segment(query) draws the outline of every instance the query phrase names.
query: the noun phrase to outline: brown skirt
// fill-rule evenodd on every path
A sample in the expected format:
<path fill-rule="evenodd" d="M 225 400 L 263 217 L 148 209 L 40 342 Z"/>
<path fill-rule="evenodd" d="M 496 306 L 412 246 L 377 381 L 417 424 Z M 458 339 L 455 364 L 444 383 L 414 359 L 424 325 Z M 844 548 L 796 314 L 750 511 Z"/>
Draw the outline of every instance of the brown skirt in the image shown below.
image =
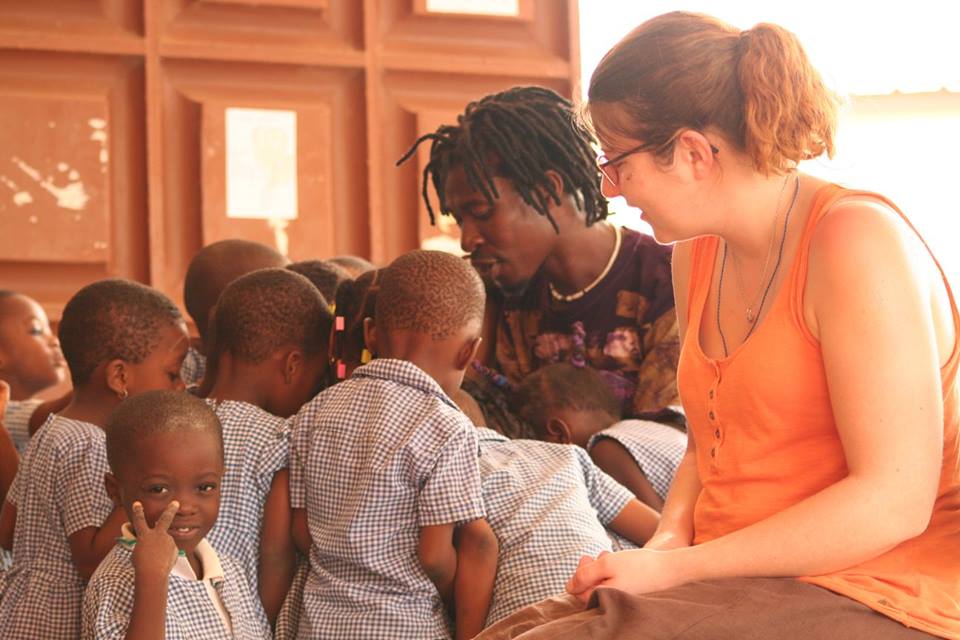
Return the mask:
<path fill-rule="evenodd" d="M 909 628 L 853 600 L 816 586 L 785 578 L 746 578 L 694 582 L 663 591 L 636 596 L 614 589 L 598 589 L 587 608 L 569 595 L 553 597 L 520 610 L 485 630 L 476 640 L 497 640 L 511 638 L 551 640 L 568 639 L 669 640 L 765 640 L 785 638 L 819 639 L 920 640 L 934 636 Z"/>

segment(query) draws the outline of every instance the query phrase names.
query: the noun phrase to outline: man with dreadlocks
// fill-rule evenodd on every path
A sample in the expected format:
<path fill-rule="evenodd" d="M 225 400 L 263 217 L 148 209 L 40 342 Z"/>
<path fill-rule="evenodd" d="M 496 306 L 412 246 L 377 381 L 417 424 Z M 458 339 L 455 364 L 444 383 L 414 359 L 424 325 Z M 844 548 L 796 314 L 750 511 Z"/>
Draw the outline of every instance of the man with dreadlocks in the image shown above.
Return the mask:
<path fill-rule="evenodd" d="M 492 362 L 502 375 L 487 376 L 507 388 L 543 365 L 564 361 L 599 369 L 623 406 L 625 417 L 665 421 L 682 420 L 670 407 L 679 405 L 676 387 L 678 332 L 672 292 L 669 247 L 658 245 L 650 236 L 606 223 L 608 204 L 602 193 L 593 137 L 579 121 L 570 102 L 547 88 L 518 87 L 469 103 L 455 125 L 445 125 L 417 140 L 398 164 L 411 157 L 421 143 L 431 141 L 430 159 L 423 172 L 423 196 L 433 223 L 436 217 L 427 196 L 430 182 L 438 195 L 441 213 L 454 216 L 461 230 L 461 246 L 485 281 L 501 291 L 498 309 L 487 314 L 496 322 Z M 504 418 L 498 396 L 487 387 L 475 395 L 492 423 L 510 436 L 535 437 L 526 425 Z"/>

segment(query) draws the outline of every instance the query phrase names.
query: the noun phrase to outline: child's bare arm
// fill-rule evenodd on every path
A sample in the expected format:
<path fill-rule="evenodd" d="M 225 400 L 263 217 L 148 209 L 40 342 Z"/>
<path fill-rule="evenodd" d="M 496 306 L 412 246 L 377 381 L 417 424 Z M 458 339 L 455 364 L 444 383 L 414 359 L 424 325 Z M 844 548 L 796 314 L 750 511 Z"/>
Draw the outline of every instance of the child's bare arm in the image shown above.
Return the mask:
<path fill-rule="evenodd" d="M 4 500 L 16 474 L 19 463 L 19 457 L 12 440 L 5 427 L 4 420 L 4 414 L 6 410 L 10 394 L 9 387 L 6 382 L 0 380 L 0 500 Z"/>
<path fill-rule="evenodd" d="M 125 640 L 163 640 L 165 636 L 165 620 L 169 574 L 176 562 L 178 554 L 176 543 L 167 531 L 179 507 L 179 503 L 172 501 L 163 512 L 152 529 L 146 524 L 141 503 L 133 504 L 132 524 L 137 534 L 137 540 L 132 559 L 135 571 L 134 603 Z"/>
<path fill-rule="evenodd" d="M 309 557 L 312 540 L 310 536 L 306 509 L 292 509 L 292 527 L 291 525 L 293 539 L 297 549 L 303 556 Z"/>
<path fill-rule="evenodd" d="M 485 519 L 478 519 L 465 524 L 458 528 L 455 535 L 457 550 L 457 566 L 454 590 L 455 640 L 461 640 L 472 638 L 481 632 L 484 626 L 492 596 L 498 566 L 499 546 L 495 534 Z"/>
<path fill-rule="evenodd" d="M 287 469 L 282 469 L 274 475 L 265 505 L 260 545 L 259 587 L 260 597 L 271 626 L 275 622 L 291 584 L 295 568 L 295 555 L 288 479 L 289 473 Z"/>
<path fill-rule="evenodd" d="M 418 548 L 418 557 L 425 572 L 437 588 L 445 604 L 450 608 L 453 602 L 454 579 L 457 571 L 457 553 L 453 543 L 454 525 L 450 524 L 437 525 L 421 527 Z"/>
<path fill-rule="evenodd" d="M 635 499 L 631 499 L 621 511 L 609 524 L 609 528 L 638 545 L 642 546 L 651 538 L 659 524 L 660 516 L 653 508 Z"/>
<path fill-rule="evenodd" d="M 609 438 L 602 438 L 590 449 L 590 455 L 596 465 L 628 489 L 640 500 L 659 512 L 663 507 L 663 500 L 658 496 L 653 487 L 627 450 L 619 443 Z"/>
<path fill-rule="evenodd" d="M 89 579 L 100 563 L 113 546 L 117 537 L 121 535 L 121 528 L 126 519 L 126 514 L 123 508 L 118 506 L 114 508 L 103 524 L 99 527 L 86 527 L 75 532 L 68 537 L 69 544 L 73 561 L 80 575 L 84 581 Z"/>
<path fill-rule="evenodd" d="M 8 551 L 12 551 L 12 545 L 16 521 L 16 506 L 4 499 L 2 509 L 0 512 L 0 547 Z"/>

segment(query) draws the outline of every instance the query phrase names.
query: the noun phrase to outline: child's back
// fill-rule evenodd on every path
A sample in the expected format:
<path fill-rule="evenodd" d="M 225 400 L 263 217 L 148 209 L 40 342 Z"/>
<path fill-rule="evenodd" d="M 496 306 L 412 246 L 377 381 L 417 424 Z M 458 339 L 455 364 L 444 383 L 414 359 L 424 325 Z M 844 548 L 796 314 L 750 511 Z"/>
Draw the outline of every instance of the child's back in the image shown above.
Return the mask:
<path fill-rule="evenodd" d="M 74 564 L 68 540 L 70 535 L 87 527 L 100 527 L 114 508 L 103 487 L 103 477 L 108 470 L 103 429 L 93 424 L 52 415 L 31 440 L 7 500 L 17 508 L 17 524 L 14 535 L 12 568 L 3 576 L 0 588 L 0 625 L 4 638 L 76 638 L 79 634 L 78 608 L 83 592 L 83 581 Z"/>
<path fill-rule="evenodd" d="M 310 554 L 311 571 L 305 588 L 299 637 L 445 637 L 449 634 L 440 595 L 416 559 L 420 527 L 483 518 L 476 458 L 477 439 L 473 427 L 432 378 L 410 362 L 382 358 L 356 370 L 352 378 L 330 388 L 307 405 L 295 419 L 291 475 L 293 507 L 306 506 L 312 543 Z M 299 496 L 294 487 L 305 486 L 305 493 Z"/>
<path fill-rule="evenodd" d="M 632 493 L 597 468 L 584 450 L 578 447 L 527 440 L 512 440 L 490 429 L 480 428 L 478 432 L 480 447 L 480 465 L 487 518 L 500 543 L 500 556 L 493 598 L 487 620 L 487 626 L 527 605 L 563 592 L 565 583 L 574 572 L 581 557 L 613 550 L 605 526 L 615 520 L 633 500 Z M 650 534 L 655 526 L 656 516 L 650 511 Z"/>

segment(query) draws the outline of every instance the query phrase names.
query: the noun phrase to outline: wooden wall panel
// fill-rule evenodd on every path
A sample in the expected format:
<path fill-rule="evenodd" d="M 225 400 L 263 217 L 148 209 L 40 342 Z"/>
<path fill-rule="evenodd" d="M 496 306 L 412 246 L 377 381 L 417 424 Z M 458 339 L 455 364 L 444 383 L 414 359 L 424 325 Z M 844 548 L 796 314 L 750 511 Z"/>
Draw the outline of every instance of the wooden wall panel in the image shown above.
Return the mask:
<path fill-rule="evenodd" d="M 0 197 L 0 273 L 6 272 L 6 263 L 43 264 L 45 274 L 55 273 L 74 290 L 99 277 L 117 275 L 142 280 L 148 279 L 148 240 L 146 230 L 145 150 L 143 136 L 143 71 L 140 59 L 45 52 L 0 50 Z M 2 279 L 4 288 L 29 289 L 37 284 L 21 267 Z"/>
<path fill-rule="evenodd" d="M 400 170 L 393 165 L 417 136 L 453 119 L 471 99 L 518 84 L 541 84 L 569 95 L 576 91 L 579 73 L 576 0 L 519 0 L 517 17 L 431 12 L 428 0 L 2 0 L 0 16 L 0 287 L 18 288 L 42 300 L 55 320 L 63 303 L 80 286 L 96 278 L 119 275 L 150 283 L 179 301 L 186 265 L 202 245 L 226 237 L 244 237 L 282 246 L 294 260 L 349 252 L 383 263 L 422 244 L 455 248 L 457 233 L 448 219 L 431 228 L 418 193 L 426 149 Z M 297 216 L 285 225 L 228 216 L 226 167 L 232 151 L 224 129 L 227 108 L 279 109 L 296 113 Z"/>

